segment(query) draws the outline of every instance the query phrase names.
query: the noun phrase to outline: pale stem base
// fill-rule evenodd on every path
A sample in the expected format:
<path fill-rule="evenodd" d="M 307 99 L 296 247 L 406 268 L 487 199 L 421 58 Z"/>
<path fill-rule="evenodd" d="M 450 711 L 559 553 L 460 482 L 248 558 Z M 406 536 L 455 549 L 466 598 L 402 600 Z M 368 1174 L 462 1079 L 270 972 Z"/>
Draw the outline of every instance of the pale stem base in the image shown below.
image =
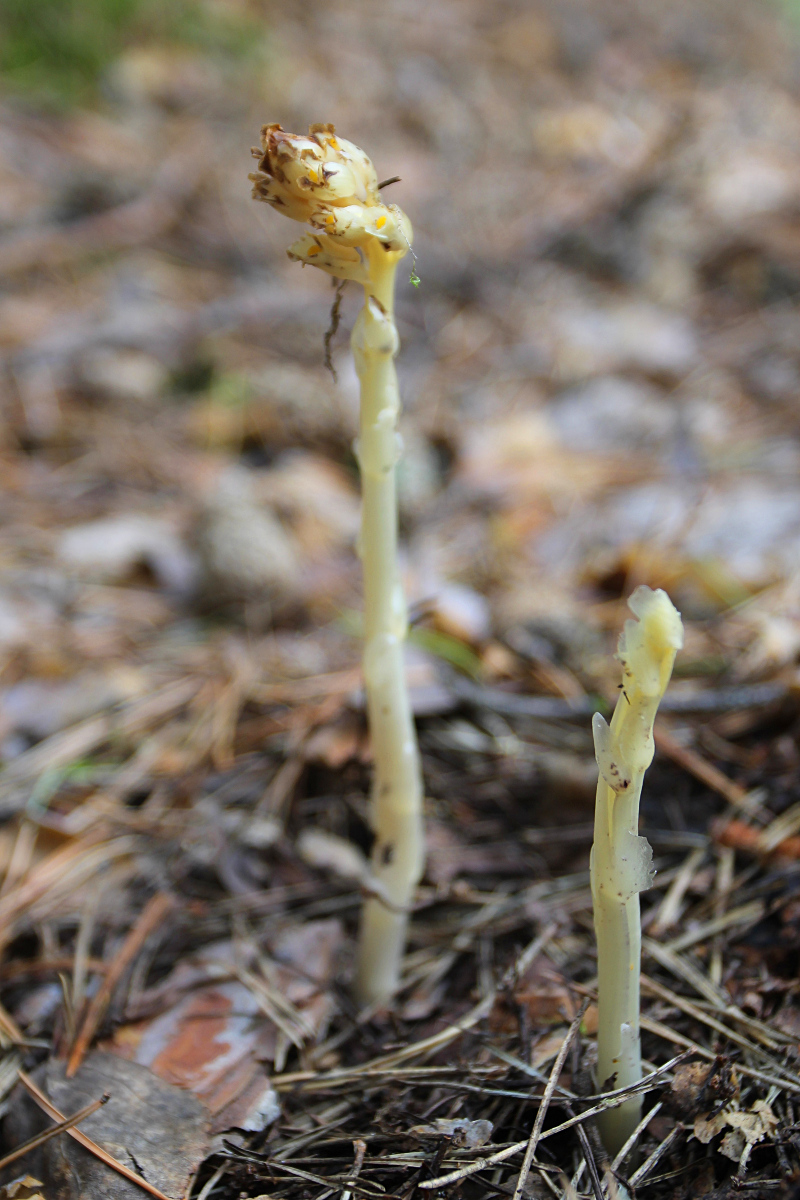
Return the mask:
<path fill-rule="evenodd" d="M 639 979 L 641 950 L 640 937 L 640 904 L 638 894 L 623 902 L 616 902 L 606 897 L 597 897 L 595 921 L 598 953 L 598 1052 L 597 1075 L 598 1087 L 604 1090 L 624 1087 L 639 1081 L 642 1076 L 639 1025 L 640 990 Z M 607 1110 L 598 1117 L 598 1125 L 604 1145 L 612 1157 L 620 1149 L 641 1119 L 642 1097 L 633 1097 L 616 1108 Z"/>
<path fill-rule="evenodd" d="M 376 896 L 366 901 L 362 914 L 355 984 L 356 995 L 365 1004 L 388 1001 L 398 986 L 409 912 L 422 871 L 424 856 L 422 817 L 423 790 L 416 735 L 405 679 L 403 649 L 407 621 L 397 562 L 397 507 L 395 466 L 400 452 L 396 429 L 400 406 L 394 363 L 398 342 L 392 314 L 395 266 L 376 257 L 370 262 L 371 282 L 351 340 L 361 387 L 361 416 L 357 454 L 362 478 L 362 523 L 360 549 L 363 564 L 365 641 L 364 673 L 374 765 L 371 812 L 375 840 L 372 857 L 372 878 Z"/>

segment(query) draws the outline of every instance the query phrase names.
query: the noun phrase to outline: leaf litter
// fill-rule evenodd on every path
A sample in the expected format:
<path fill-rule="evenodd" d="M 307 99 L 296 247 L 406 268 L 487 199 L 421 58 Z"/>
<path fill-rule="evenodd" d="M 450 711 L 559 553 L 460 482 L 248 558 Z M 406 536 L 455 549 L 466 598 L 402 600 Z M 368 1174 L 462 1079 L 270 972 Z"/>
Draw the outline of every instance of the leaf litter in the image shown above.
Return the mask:
<path fill-rule="evenodd" d="M 796 196 L 800 159 L 797 44 L 779 12 L 754 3 L 506 5 L 392 3 L 266 6 L 267 70 L 226 90 L 211 50 L 128 50 L 108 71 L 113 107 L 37 113 L 5 96 L 0 107 L 3 516 L 0 526 L 0 1095 L 5 1153 L 110 1093 L 108 1104 L 6 1168 L 4 1197 L 142 1195 L 320 1200 L 460 1190 L 464 1196 L 791 1196 L 799 1173 L 798 1140 L 798 576 L 800 465 Z M 406 450 L 401 485 L 405 583 L 412 613 L 411 683 L 425 766 L 429 852 L 395 1010 L 358 1012 L 347 990 L 370 841 L 366 802 L 370 759 L 358 662 L 357 490 L 351 452 L 357 392 L 341 332 L 323 348 L 331 295 L 286 266 L 279 232 L 260 225 L 242 187 L 254 127 L 275 112 L 289 125 L 319 119 L 320 88 L 341 129 L 371 149 L 414 223 L 422 286 L 399 294 Z M 588 718 L 615 701 L 614 645 L 627 596 L 640 581 L 667 588 L 685 615 L 687 645 L 663 708 L 642 814 L 659 873 L 643 901 L 645 1117 L 623 1158 L 607 1163 L 590 1115 L 613 1101 L 593 1080 L 594 956 L 588 878 L 594 768 Z M 30 1081 L 51 1113 L 39 1119 L 17 1081 Z"/>

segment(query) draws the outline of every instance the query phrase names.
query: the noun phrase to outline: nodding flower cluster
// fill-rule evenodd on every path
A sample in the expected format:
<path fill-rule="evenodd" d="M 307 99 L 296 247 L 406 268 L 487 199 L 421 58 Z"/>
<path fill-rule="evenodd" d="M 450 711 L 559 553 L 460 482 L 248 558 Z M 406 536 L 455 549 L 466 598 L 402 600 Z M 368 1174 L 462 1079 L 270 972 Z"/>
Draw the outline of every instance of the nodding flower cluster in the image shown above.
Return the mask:
<path fill-rule="evenodd" d="M 398 206 L 382 203 L 375 168 L 365 153 L 353 143 L 337 137 L 333 124 L 311 124 L 308 137 L 285 132 L 279 124 L 267 124 L 261 130 L 261 146 L 253 148 L 252 154 L 258 159 L 258 170 L 249 176 L 253 183 L 253 198 L 267 203 L 290 218 L 310 225 L 313 231 L 297 240 L 287 251 L 291 259 L 318 267 L 336 277 L 367 284 L 371 275 L 367 259 L 378 253 L 398 260 L 410 249 L 411 225 Z"/>

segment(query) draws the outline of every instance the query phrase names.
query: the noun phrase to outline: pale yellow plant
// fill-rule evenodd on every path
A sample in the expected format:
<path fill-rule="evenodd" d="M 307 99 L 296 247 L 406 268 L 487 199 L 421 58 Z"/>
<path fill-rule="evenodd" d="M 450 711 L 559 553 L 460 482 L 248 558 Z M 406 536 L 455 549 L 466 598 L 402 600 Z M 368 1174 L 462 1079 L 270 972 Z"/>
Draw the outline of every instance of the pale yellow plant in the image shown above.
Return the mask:
<path fill-rule="evenodd" d="M 385 1002 L 398 986 L 409 911 L 423 869 L 422 782 L 416 735 L 405 681 L 403 647 L 408 619 L 397 564 L 397 504 L 395 467 L 400 453 L 397 427 L 400 405 L 394 359 L 400 346 L 393 316 L 395 276 L 398 263 L 411 248 L 412 230 L 406 215 L 395 205 L 383 204 L 373 163 L 360 148 L 336 135 L 333 125 L 311 125 L 308 136 L 288 134 L 277 124 L 265 125 L 262 132 L 257 171 L 251 175 L 254 197 L 311 228 L 288 248 L 289 258 L 317 267 L 338 279 L 355 281 L 364 287 L 364 304 L 353 330 L 351 342 L 361 390 L 360 430 L 356 448 L 362 483 L 362 522 L 360 544 L 364 582 L 364 674 L 374 762 L 371 814 L 375 840 L 372 858 L 371 896 L 363 907 L 355 987 L 363 1002 Z"/>
<path fill-rule="evenodd" d="M 597 1077 L 599 1086 L 619 1088 L 638 1082 L 642 1075 L 639 1022 L 641 942 L 639 893 L 651 887 L 653 877 L 652 850 L 646 839 L 638 834 L 639 805 L 644 774 L 654 755 L 653 727 L 657 709 L 671 676 L 676 653 L 683 643 L 682 619 L 664 591 L 639 586 L 627 603 L 639 621 L 627 620 L 617 649 L 623 668 L 622 690 L 610 725 L 597 713 L 592 722 L 599 773 L 591 864 L 591 880 L 598 959 L 598 1054 Z M 641 1097 L 634 1097 L 597 1118 L 608 1154 L 617 1154 L 641 1118 Z"/>

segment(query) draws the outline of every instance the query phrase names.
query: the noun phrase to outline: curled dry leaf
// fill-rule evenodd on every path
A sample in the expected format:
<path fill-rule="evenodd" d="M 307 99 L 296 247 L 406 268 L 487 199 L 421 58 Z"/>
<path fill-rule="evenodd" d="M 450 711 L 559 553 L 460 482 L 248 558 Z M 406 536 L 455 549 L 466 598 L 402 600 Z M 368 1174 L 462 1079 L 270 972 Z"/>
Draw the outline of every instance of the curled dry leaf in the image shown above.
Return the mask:
<path fill-rule="evenodd" d="M 534 1029 L 543 1025 L 562 1023 L 565 1019 L 573 1019 L 575 1011 L 575 1002 L 562 975 L 540 958 L 533 965 L 520 982 L 514 993 L 514 1000 L 525 1009 Z"/>
<path fill-rule="evenodd" d="M 25 1175 L 13 1180 L 0 1189 L 0 1200 L 47 1200 L 42 1190 L 43 1184 L 38 1180 L 29 1175 Z"/>
<path fill-rule="evenodd" d="M 735 1108 L 726 1108 L 712 1116 L 698 1116 L 693 1125 L 694 1136 L 705 1144 L 727 1128 L 728 1130 L 719 1147 L 721 1153 L 735 1161 L 739 1161 L 747 1147 L 751 1147 L 765 1138 L 773 1135 L 779 1123 L 767 1102 L 759 1099 L 755 1101 L 749 1110 L 741 1111 Z"/>
<path fill-rule="evenodd" d="M 472 1149 L 485 1145 L 490 1139 L 493 1131 L 493 1123 L 487 1120 L 471 1120 L 464 1118 L 451 1119 L 437 1118 L 432 1123 L 413 1126 L 410 1133 L 423 1137 L 451 1137 L 454 1146 Z"/>
<path fill-rule="evenodd" d="M 746 1112 L 730 1112 L 726 1118 L 732 1129 L 727 1133 L 720 1146 L 720 1152 L 735 1160 L 739 1160 L 746 1146 L 751 1146 L 773 1135 L 779 1123 L 767 1102 L 759 1099 L 755 1101 L 750 1110 Z"/>
<path fill-rule="evenodd" d="M 721 1055 L 711 1064 L 700 1062 L 683 1063 L 676 1068 L 670 1090 L 672 1109 L 685 1120 L 697 1117 L 702 1120 L 700 1114 L 719 1109 L 720 1105 L 729 1107 L 738 1102 L 739 1086 L 737 1075 L 733 1064 Z"/>

